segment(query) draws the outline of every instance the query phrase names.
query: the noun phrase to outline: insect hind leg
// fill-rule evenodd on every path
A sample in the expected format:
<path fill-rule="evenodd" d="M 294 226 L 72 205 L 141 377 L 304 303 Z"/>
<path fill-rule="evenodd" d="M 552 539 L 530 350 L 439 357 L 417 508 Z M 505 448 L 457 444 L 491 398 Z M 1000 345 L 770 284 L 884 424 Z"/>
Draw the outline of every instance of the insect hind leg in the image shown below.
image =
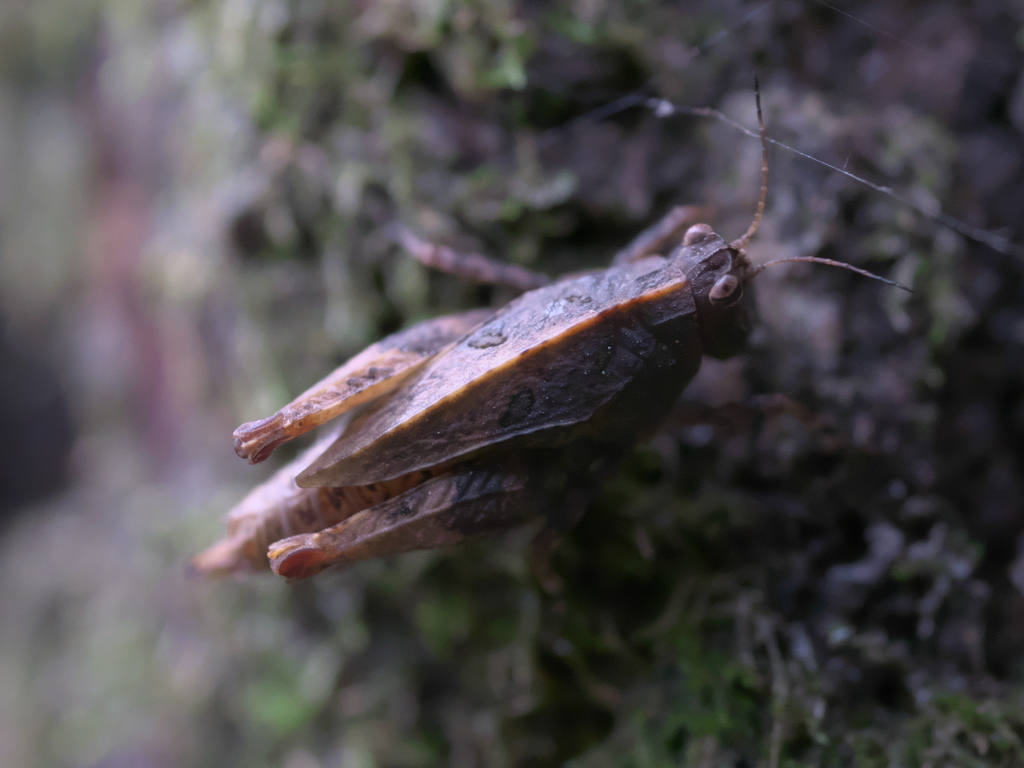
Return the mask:
<path fill-rule="evenodd" d="M 393 229 L 393 236 L 411 255 L 426 266 L 481 283 L 502 285 L 522 291 L 526 291 L 545 286 L 551 282 L 551 278 L 544 274 L 523 267 L 494 260 L 479 254 L 458 252 L 446 246 L 434 244 L 422 239 L 405 226 L 396 223 Z"/>
<path fill-rule="evenodd" d="M 357 561 L 388 556 L 416 550 L 437 548 L 489 533 L 511 529 L 537 516 L 540 507 L 535 486 L 529 473 L 513 466 L 497 465 L 465 465 L 460 468 L 427 481 L 393 498 L 362 511 L 340 523 L 317 533 L 296 535 L 279 541 L 269 547 L 269 561 L 274 572 L 289 578 L 306 578 L 334 565 L 345 566 Z"/>

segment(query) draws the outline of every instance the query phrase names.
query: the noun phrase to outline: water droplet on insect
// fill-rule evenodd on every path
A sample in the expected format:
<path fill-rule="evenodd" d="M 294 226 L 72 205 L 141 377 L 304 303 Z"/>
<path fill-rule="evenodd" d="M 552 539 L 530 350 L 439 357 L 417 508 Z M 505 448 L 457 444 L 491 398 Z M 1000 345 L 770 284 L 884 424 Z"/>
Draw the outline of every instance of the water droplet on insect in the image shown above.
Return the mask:
<path fill-rule="evenodd" d="M 498 346 L 504 343 L 508 339 L 504 333 L 501 325 L 484 327 L 471 336 L 467 342 L 468 346 L 477 349 L 483 349 Z"/>
<path fill-rule="evenodd" d="M 585 304 L 593 301 L 592 297 L 584 293 L 577 293 L 573 292 L 565 296 L 565 300 L 572 303 L 580 303 Z"/>

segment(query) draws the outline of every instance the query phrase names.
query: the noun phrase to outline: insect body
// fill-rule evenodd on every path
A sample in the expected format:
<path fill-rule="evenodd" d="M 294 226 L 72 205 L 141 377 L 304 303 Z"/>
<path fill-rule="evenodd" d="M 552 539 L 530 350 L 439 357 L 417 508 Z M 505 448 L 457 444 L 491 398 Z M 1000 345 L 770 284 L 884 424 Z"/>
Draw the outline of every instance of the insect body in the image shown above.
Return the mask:
<path fill-rule="evenodd" d="M 677 207 L 618 255 L 609 269 L 552 282 L 545 276 L 432 246 L 403 228 L 398 235 L 411 253 L 428 264 L 529 290 L 498 311 L 479 310 L 430 320 L 393 335 L 368 348 L 270 418 L 244 425 L 234 432 L 236 453 L 254 463 L 264 460 L 275 447 L 333 419 L 341 423 L 335 438 L 320 442 L 251 493 L 229 516 L 228 536 L 192 561 L 200 572 L 219 573 L 266 568 L 292 578 L 309 576 L 332 565 L 444 545 L 544 516 L 553 528 L 565 527 L 582 512 L 585 490 L 636 442 L 652 434 L 664 422 L 674 402 L 699 370 L 703 354 L 724 359 L 742 350 L 751 326 L 743 286 L 767 265 L 752 268 L 744 250 L 763 213 L 767 182 L 767 146 L 762 124 L 762 195 L 753 224 L 741 238 L 728 244 L 706 224 L 691 224 L 699 209 Z M 804 257 L 789 260 L 819 261 L 871 273 L 824 259 Z"/>
<path fill-rule="evenodd" d="M 633 444 L 656 430 L 699 367 L 702 354 L 725 357 L 741 349 L 749 326 L 741 290 L 750 266 L 744 254 L 702 225 L 694 225 L 669 258 L 647 254 L 651 242 L 606 271 L 572 277 L 525 293 L 493 314 L 464 313 L 422 323 L 374 345 L 272 417 L 236 430 L 236 452 L 254 462 L 266 458 L 276 446 L 332 418 L 348 419 L 329 447 L 321 442 L 254 491 L 230 516 L 228 537 L 193 561 L 202 572 L 225 572 L 269 565 L 279 574 L 300 578 L 334 564 L 451 543 L 480 533 L 512 527 L 563 505 L 566 485 L 590 484 L 595 462 L 612 462 Z"/>

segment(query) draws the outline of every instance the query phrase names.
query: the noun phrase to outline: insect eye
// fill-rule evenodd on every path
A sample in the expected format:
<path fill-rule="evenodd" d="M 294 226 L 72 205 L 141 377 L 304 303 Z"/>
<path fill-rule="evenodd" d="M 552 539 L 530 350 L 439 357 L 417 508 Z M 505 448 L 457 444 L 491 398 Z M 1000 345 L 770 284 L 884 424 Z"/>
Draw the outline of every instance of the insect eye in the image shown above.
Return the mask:
<path fill-rule="evenodd" d="M 742 292 L 736 293 L 740 286 L 738 278 L 734 275 L 730 274 L 726 274 L 717 280 L 710 290 L 708 295 L 711 302 L 717 304 L 722 303 L 735 295 L 735 299 L 738 299 Z"/>
<path fill-rule="evenodd" d="M 691 226 L 684 235 L 683 244 L 685 246 L 693 245 L 702 242 L 710 237 L 713 233 L 712 228 L 707 224 L 700 223 Z"/>

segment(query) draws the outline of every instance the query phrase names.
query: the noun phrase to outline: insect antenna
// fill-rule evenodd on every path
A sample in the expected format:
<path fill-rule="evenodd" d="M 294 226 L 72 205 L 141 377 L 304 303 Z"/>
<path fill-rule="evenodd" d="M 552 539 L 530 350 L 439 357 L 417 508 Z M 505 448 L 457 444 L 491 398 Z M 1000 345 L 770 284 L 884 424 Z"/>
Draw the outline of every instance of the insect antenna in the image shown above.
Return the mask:
<path fill-rule="evenodd" d="M 994 231 L 983 229 L 951 216 L 940 209 L 927 206 L 885 185 L 878 184 L 838 166 L 834 165 L 778 140 L 770 138 L 766 141 L 805 159 L 825 167 L 877 192 L 883 194 L 916 211 L 920 214 L 1000 253 L 1024 258 L 1024 246 L 1014 242 Z M 676 104 L 663 98 L 653 97 L 645 100 L 645 105 L 657 116 L 663 118 L 678 114 L 716 119 L 749 136 L 757 138 L 758 134 L 732 119 L 719 110 L 709 107 L 695 107 Z M 762 132 L 762 142 L 766 138 Z"/>
<path fill-rule="evenodd" d="M 762 112 L 758 79 L 755 73 L 754 83 L 756 107 L 761 145 L 762 173 L 762 184 L 757 209 L 753 221 L 744 235 L 729 244 L 745 255 L 745 247 L 757 230 L 762 220 L 766 202 L 768 179 L 768 144 Z"/>
<path fill-rule="evenodd" d="M 805 256 L 775 259 L 750 270 L 747 274 L 747 279 L 752 278 L 761 273 L 767 268 L 778 264 L 790 262 L 813 262 L 843 268 L 861 275 L 893 286 L 909 293 L 913 293 L 912 289 L 899 283 L 847 263 L 820 257 Z"/>

